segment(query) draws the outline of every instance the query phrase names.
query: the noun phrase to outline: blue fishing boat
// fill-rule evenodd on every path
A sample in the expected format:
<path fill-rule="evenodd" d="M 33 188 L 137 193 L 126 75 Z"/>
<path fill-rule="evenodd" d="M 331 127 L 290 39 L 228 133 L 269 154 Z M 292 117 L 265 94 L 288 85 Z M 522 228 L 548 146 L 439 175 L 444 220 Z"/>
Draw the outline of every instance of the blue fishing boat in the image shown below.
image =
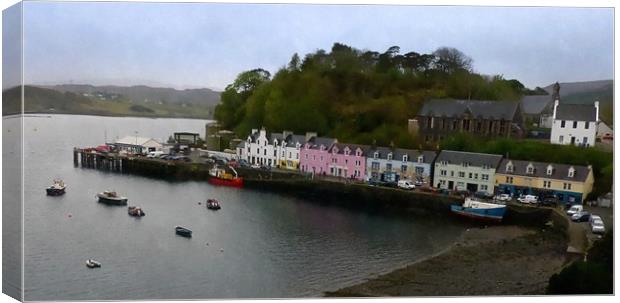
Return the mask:
<path fill-rule="evenodd" d="M 479 201 L 475 200 L 471 198 L 466 198 L 462 205 L 451 205 L 451 211 L 455 214 L 483 221 L 501 222 L 506 211 L 506 205 L 492 203 Z"/>

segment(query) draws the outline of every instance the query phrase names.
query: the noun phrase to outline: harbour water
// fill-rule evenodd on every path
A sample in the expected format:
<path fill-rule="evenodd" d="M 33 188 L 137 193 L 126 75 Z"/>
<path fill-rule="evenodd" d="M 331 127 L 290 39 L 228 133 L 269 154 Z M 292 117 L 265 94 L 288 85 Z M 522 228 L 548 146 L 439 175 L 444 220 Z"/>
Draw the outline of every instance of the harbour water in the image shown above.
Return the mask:
<path fill-rule="evenodd" d="M 464 226 L 432 217 L 394 218 L 322 205 L 273 193 L 213 186 L 203 182 L 170 182 L 139 176 L 119 174 L 73 167 L 72 148 L 76 146 L 95 146 L 125 135 L 134 135 L 164 139 L 176 131 L 197 132 L 204 136 L 205 120 L 176 119 L 124 118 L 64 115 L 24 117 L 25 190 L 24 195 L 24 283 L 26 300 L 158 299 L 320 297 L 323 292 L 354 284 L 381 273 L 390 271 L 442 250 L 457 238 Z M 129 198 L 129 205 L 140 205 L 147 216 L 138 218 L 128 216 L 126 207 L 107 206 L 96 202 L 95 193 L 111 188 Z M 66 196 L 47 197 L 44 189 L 55 178 L 62 178 L 68 186 Z M 216 197 L 222 204 L 222 209 L 216 212 L 205 209 L 204 200 Z M 193 237 L 189 239 L 175 235 L 174 228 L 177 224 L 193 230 Z M 17 128 L 20 120 L 5 117 L 3 133 Z M 83 262 L 90 258 L 100 261 L 103 267 L 89 270 Z"/>

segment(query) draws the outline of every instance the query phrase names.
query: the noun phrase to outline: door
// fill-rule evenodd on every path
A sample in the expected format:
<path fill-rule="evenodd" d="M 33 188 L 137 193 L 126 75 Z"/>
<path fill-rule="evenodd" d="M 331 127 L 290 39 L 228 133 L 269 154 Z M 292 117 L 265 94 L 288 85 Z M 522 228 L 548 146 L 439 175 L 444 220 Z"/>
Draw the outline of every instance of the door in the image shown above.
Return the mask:
<path fill-rule="evenodd" d="M 571 144 L 574 145 L 575 143 L 575 137 L 571 137 Z"/>
<path fill-rule="evenodd" d="M 472 183 L 467 183 L 467 190 L 471 192 L 477 192 L 478 190 L 478 184 Z"/>
<path fill-rule="evenodd" d="M 454 181 L 449 181 L 448 185 L 448 189 L 452 190 L 454 187 Z"/>

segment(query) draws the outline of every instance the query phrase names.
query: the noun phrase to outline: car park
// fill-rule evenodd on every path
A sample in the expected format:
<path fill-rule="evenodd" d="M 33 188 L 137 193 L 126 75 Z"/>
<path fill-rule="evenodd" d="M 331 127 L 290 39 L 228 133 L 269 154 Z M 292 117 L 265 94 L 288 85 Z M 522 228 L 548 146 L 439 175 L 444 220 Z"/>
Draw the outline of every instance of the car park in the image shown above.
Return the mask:
<path fill-rule="evenodd" d="M 399 180 L 398 183 L 398 187 L 404 189 L 411 190 L 415 188 L 415 186 L 412 181 L 408 180 Z"/>
<path fill-rule="evenodd" d="M 586 211 L 581 211 L 576 213 L 571 216 L 571 220 L 575 222 L 585 222 L 589 221 L 590 215 L 590 213 Z"/>

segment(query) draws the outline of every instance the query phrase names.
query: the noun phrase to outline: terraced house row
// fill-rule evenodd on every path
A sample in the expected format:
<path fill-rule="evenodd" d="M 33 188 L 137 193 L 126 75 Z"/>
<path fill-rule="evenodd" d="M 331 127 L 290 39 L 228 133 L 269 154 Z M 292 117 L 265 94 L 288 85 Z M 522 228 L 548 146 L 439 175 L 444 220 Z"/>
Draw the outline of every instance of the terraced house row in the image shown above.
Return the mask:
<path fill-rule="evenodd" d="M 254 129 L 245 141 L 241 142 L 237 148 L 237 157 L 251 164 L 299 171 L 316 176 L 325 176 L 355 180 L 363 182 L 376 182 L 395 183 L 399 180 L 406 179 L 421 182 L 426 186 L 455 191 L 484 192 L 491 194 L 507 193 L 515 196 L 526 194 L 542 196 L 554 195 L 565 203 L 580 203 L 592 190 L 594 179 L 591 166 L 582 166 L 507 159 L 500 155 L 445 150 L 440 152 L 374 146 L 338 142 L 336 138 L 320 137 L 315 133 L 309 132 L 304 135 L 297 135 L 287 131 L 269 134 L 265 129 Z"/>

